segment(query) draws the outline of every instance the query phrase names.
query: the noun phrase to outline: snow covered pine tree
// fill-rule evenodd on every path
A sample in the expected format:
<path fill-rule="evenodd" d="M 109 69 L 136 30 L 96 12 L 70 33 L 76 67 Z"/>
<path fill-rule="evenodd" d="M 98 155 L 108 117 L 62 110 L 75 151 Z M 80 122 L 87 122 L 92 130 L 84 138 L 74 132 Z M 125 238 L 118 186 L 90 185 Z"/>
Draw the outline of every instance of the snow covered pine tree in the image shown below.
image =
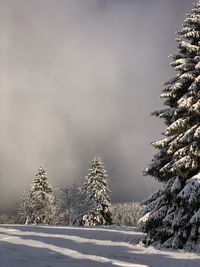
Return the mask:
<path fill-rule="evenodd" d="M 33 209 L 32 215 L 33 217 L 33 222 L 43 224 L 50 224 L 52 220 L 54 214 L 55 208 L 55 203 L 54 205 L 55 200 L 53 196 L 51 195 L 52 191 L 52 187 L 51 186 L 48 182 L 48 178 L 47 176 L 46 169 L 41 165 L 33 181 L 32 188 L 31 186 Z"/>
<path fill-rule="evenodd" d="M 102 161 L 100 158 L 101 157 L 97 157 L 93 159 L 92 164 L 92 168 L 90 169 L 90 173 L 85 177 L 86 181 L 84 184 L 84 189 L 82 189 L 86 192 L 87 198 L 86 203 L 88 202 L 90 206 L 90 207 L 94 207 L 92 209 L 82 216 L 82 225 L 88 226 L 89 225 L 110 225 L 112 222 L 110 208 L 111 204 L 109 195 L 110 191 L 108 186 L 107 179 L 108 176 Z M 91 200 L 94 204 L 95 205 L 91 205 Z"/>
<path fill-rule="evenodd" d="M 200 147 L 200 1 L 198 1 L 192 10 L 187 16 L 184 22 L 182 30 L 178 34 L 179 38 L 177 38 L 179 53 L 172 56 L 171 66 L 177 71 L 177 76 L 165 84 L 165 87 L 161 94 L 161 98 L 165 99 L 164 105 L 169 106 L 165 109 L 154 113 L 158 118 L 163 118 L 167 127 L 162 140 L 153 142 L 152 145 L 160 151 L 154 157 L 151 164 L 145 169 L 145 174 L 153 176 L 160 181 L 164 182 L 164 186 L 145 201 L 144 200 L 145 207 L 142 214 L 146 219 L 144 229 L 148 236 L 144 241 L 147 245 L 158 243 L 164 247 L 181 248 L 196 250 L 200 249 Z"/>

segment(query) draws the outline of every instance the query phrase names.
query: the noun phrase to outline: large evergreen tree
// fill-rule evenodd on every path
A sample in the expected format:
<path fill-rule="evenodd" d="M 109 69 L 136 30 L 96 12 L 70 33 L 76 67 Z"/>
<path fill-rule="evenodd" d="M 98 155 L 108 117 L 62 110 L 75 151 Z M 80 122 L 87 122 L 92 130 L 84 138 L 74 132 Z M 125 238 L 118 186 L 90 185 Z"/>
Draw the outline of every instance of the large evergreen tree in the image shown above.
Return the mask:
<path fill-rule="evenodd" d="M 87 198 L 86 203 L 90 203 L 92 210 L 87 212 L 82 218 L 82 224 L 85 225 L 108 225 L 112 223 L 110 208 L 110 199 L 109 195 L 110 191 L 108 185 L 107 178 L 108 176 L 102 161 L 99 157 L 97 157 L 93 159 L 91 168 L 89 171 L 91 172 L 85 177 L 86 181 L 84 184 L 84 190 L 86 193 Z M 91 200 L 94 204 L 95 205 L 91 205 Z"/>
<path fill-rule="evenodd" d="M 166 125 L 166 128 L 163 134 L 164 136 L 161 140 L 153 142 L 153 146 L 160 151 L 154 157 L 151 164 L 145 169 L 145 174 L 153 176 L 164 183 L 163 188 L 159 190 L 144 202 L 146 206 L 142 213 L 148 215 L 144 228 L 147 233 L 145 242 L 148 244 L 159 242 L 166 247 L 171 247 L 175 248 L 182 247 L 196 248 L 200 242 L 200 175 L 198 174 L 200 171 L 200 1 L 198 1 L 192 10 L 187 16 L 183 24 L 181 31 L 179 31 L 177 40 L 179 52 L 172 56 L 171 66 L 175 69 L 177 73 L 175 77 L 166 83 L 161 95 L 164 100 L 165 109 L 154 113 L 158 118 L 163 118 Z"/>

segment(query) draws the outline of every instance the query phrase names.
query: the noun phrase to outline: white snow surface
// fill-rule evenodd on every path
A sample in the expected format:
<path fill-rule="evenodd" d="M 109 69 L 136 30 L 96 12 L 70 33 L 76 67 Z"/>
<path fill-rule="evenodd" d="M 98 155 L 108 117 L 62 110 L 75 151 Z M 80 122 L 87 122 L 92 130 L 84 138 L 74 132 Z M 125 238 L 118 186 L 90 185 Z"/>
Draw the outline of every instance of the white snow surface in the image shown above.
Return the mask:
<path fill-rule="evenodd" d="M 135 228 L 127 227 L 64 227 L 34 226 L 12 225 L 0 225 L 0 267 L 31 267 L 35 266 L 40 267 L 85 267 L 108 266 L 157 267 L 200 267 L 200 255 L 183 251 L 159 250 L 153 247 L 145 248 L 138 244 L 139 240 L 145 235 Z"/>

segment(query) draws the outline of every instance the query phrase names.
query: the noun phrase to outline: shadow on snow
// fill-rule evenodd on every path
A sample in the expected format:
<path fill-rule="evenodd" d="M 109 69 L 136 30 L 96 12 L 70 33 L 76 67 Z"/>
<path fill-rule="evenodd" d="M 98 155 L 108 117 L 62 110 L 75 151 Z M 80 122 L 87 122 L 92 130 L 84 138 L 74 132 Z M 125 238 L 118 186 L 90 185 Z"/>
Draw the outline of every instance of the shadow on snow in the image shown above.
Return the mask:
<path fill-rule="evenodd" d="M 18 267 L 16 263 L 12 265 L 12 262 L 18 261 L 20 267 L 24 265 L 24 266 L 55 267 L 68 266 L 72 267 L 81 264 L 81 266 L 116 266 L 113 262 L 119 261 L 124 262 L 124 265 L 117 264 L 117 266 L 132 266 L 141 264 L 149 267 L 172 266 L 199 267 L 199 259 L 182 259 L 179 255 L 179 259 L 171 257 L 163 252 L 161 254 L 157 254 L 147 252 L 142 248 L 134 246 L 130 246 L 124 242 L 126 240 L 131 242 L 131 237 L 136 243 L 143 235 L 136 232 L 134 234 L 134 229 L 127 231 L 114 229 L 104 228 L 89 228 L 67 227 L 65 228 L 27 226 L 7 226 L 2 225 L 0 227 L 8 229 L 15 229 L 20 232 L 14 233 L 16 232 L 1 232 L 0 234 L 6 235 L 12 237 L 17 237 L 23 240 L 30 245 L 9 243 L 8 241 L 0 241 L 0 266 L 13 267 L 13 266 Z M 48 246 L 55 246 L 61 250 L 72 250 L 88 257 L 88 259 L 82 259 L 72 257 L 45 247 L 45 243 Z M 38 247 L 32 247 L 31 244 L 32 241 L 41 242 L 44 244 L 44 248 Z M 98 262 L 98 258 L 94 259 L 89 259 L 91 255 L 99 257 L 106 258 L 107 262 Z M 12 253 L 6 255 L 3 254 L 4 248 Z M 7 259 L 11 264 L 9 265 L 4 264 Z M 30 258 L 32 258 L 31 263 L 29 263 Z"/>

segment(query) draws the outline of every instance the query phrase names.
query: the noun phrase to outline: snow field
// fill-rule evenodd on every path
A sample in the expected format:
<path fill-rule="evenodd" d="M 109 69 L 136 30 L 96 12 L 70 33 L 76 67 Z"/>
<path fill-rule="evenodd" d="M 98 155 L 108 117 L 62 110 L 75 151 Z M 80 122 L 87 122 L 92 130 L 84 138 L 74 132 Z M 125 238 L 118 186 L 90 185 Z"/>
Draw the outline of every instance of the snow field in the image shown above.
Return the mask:
<path fill-rule="evenodd" d="M 46 267 L 74 267 L 82 266 L 86 267 L 107 266 L 158 267 L 195 267 L 200 266 L 200 255 L 192 253 L 188 253 L 181 251 L 176 252 L 164 250 L 158 250 L 152 247 L 148 248 L 141 247 L 138 243 L 144 234 L 131 227 L 60 227 L 38 226 L 6 225 L 0 225 L 0 267 L 27 267 L 31 266 Z"/>

